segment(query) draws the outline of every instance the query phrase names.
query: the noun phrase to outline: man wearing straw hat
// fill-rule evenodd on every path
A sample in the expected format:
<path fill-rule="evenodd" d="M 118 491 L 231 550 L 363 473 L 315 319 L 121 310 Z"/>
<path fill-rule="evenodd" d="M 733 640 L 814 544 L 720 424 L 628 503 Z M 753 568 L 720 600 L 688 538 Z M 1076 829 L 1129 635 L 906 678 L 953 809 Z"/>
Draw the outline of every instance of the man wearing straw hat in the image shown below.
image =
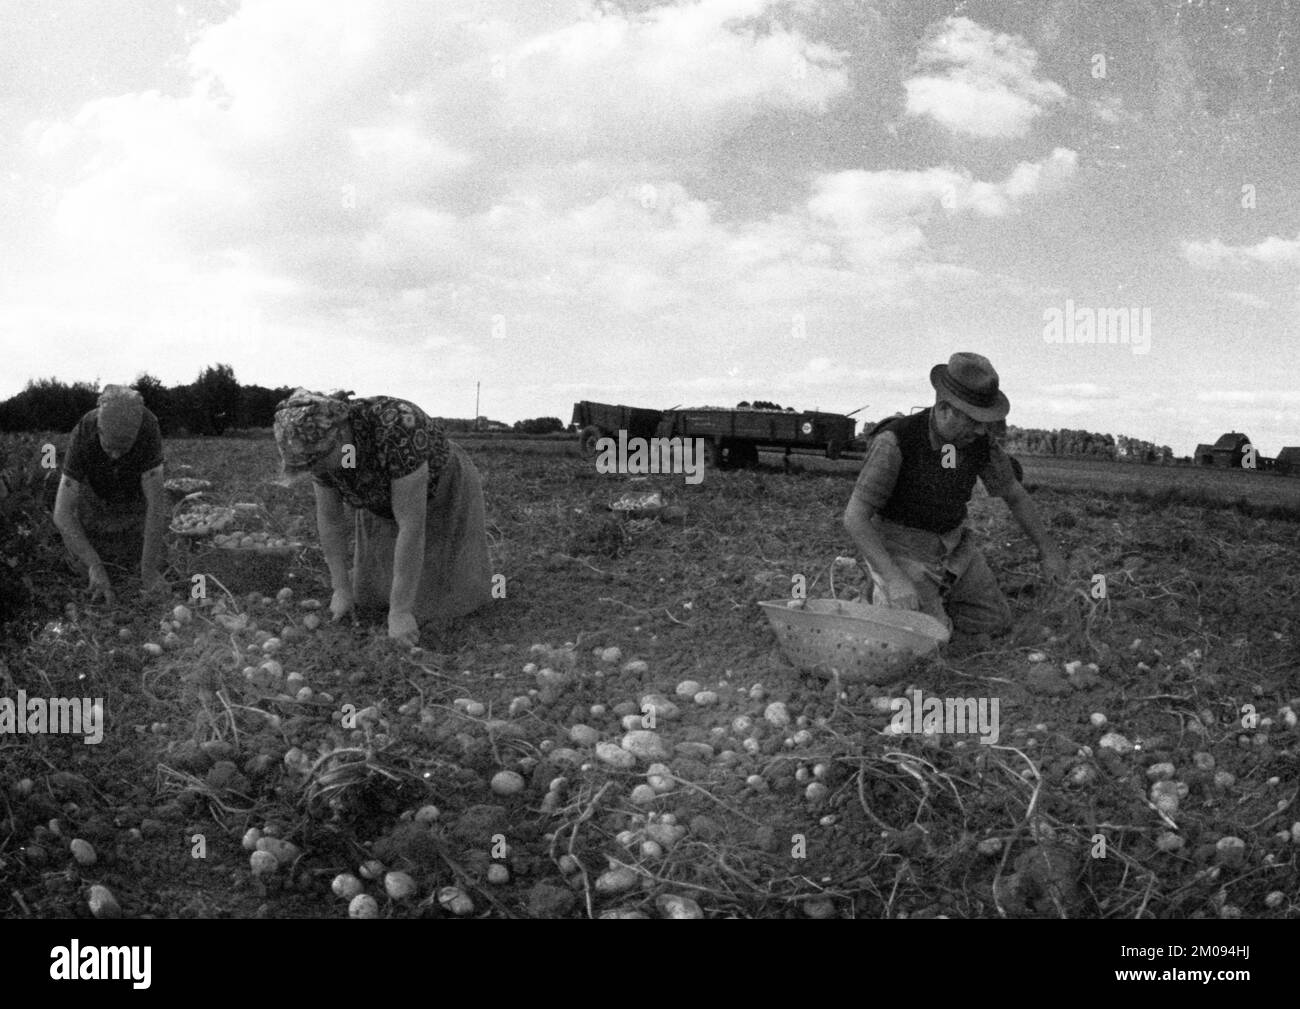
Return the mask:
<path fill-rule="evenodd" d="M 998 375 L 985 356 L 961 351 L 931 370 L 930 380 L 936 394 L 934 406 L 907 417 L 892 418 L 878 425 L 844 516 L 844 523 L 870 568 L 875 604 L 922 611 L 942 620 L 955 632 L 954 639 L 980 640 L 1010 630 L 1011 610 L 965 524 L 967 506 L 977 478 L 991 495 L 1004 498 L 1014 518 L 1038 548 L 1045 577 L 1052 583 L 1063 579 L 1067 570 L 1062 553 L 1046 532 L 1029 497 L 1016 476 L 1010 459 L 992 436 L 1010 410 L 1009 400 L 998 388 Z"/>
<path fill-rule="evenodd" d="M 99 397 L 97 408 L 85 414 L 70 435 L 52 517 L 70 553 L 88 573 L 92 600 L 100 596 L 111 605 L 115 600 L 111 570 L 119 577 L 138 561 L 143 593 L 157 591 L 166 586 L 159 573 L 167 514 L 164 489 L 162 440 L 158 419 L 145 407 L 139 391 L 126 386 L 108 385 Z"/>

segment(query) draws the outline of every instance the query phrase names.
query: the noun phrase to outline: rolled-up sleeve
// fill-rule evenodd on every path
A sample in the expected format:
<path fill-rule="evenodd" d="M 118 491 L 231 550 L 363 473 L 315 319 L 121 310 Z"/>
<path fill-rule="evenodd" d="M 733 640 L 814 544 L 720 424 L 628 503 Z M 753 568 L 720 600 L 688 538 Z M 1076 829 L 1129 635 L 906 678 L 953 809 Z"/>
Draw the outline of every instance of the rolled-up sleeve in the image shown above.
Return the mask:
<path fill-rule="evenodd" d="M 82 430 L 83 425 L 78 424 L 71 433 L 64 455 L 62 471 L 63 475 L 79 483 L 85 483 L 87 476 L 86 451 L 87 447 Z"/>
<path fill-rule="evenodd" d="M 995 442 L 991 444 L 988 462 L 978 476 L 988 493 L 992 496 L 1005 498 L 1011 491 L 1016 481 L 1010 458 L 1000 445 Z"/>
<path fill-rule="evenodd" d="M 855 483 L 852 496 L 873 509 L 879 510 L 885 506 L 894 491 L 902 461 L 901 449 L 893 431 L 884 431 L 876 435 L 869 446 L 863 466 Z"/>

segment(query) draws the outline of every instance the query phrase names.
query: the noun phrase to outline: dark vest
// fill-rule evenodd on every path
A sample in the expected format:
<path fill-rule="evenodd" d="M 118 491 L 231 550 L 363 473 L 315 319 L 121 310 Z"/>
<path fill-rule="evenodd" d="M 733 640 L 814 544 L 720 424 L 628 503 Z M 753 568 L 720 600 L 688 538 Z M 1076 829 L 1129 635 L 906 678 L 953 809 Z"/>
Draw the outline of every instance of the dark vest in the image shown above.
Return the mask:
<path fill-rule="evenodd" d="M 878 514 L 895 523 L 939 533 L 947 532 L 963 523 L 967 515 L 967 505 L 979 474 L 988 463 L 990 450 L 988 436 L 981 438 L 964 450 L 956 450 L 956 467 L 947 470 L 942 466 L 943 452 L 932 449 L 929 438 L 931 408 L 915 414 L 883 423 L 877 430 L 892 430 L 900 444 L 902 461 L 896 485 L 890 498 Z"/>

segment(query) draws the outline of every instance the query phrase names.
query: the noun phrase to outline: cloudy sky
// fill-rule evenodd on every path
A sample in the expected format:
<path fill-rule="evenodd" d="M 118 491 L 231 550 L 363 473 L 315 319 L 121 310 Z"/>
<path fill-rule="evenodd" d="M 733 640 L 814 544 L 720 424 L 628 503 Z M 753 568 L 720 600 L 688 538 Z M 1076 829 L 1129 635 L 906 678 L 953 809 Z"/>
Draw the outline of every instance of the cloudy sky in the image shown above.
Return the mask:
<path fill-rule="evenodd" d="M 437 415 L 472 416 L 476 381 L 482 381 L 482 413 L 504 420 L 569 413 L 578 398 L 664 407 L 762 399 L 876 417 L 929 401 L 928 368 L 960 349 L 992 358 L 1020 426 L 1084 428 L 1148 438 L 1184 454 L 1227 429 L 1244 430 L 1267 456 L 1300 439 L 1300 7 L 1289 0 L 1011 0 L 944 4 L 927 0 L 450 0 L 2 3 L 0 75 L 0 398 L 36 377 L 127 382 L 146 369 L 170 384 L 192 380 L 204 364 L 229 362 L 242 382 L 404 395 Z M 1134 308 L 1138 325 L 1116 344 L 1049 343 L 1051 320 L 1070 311 L 1078 326 Z"/>

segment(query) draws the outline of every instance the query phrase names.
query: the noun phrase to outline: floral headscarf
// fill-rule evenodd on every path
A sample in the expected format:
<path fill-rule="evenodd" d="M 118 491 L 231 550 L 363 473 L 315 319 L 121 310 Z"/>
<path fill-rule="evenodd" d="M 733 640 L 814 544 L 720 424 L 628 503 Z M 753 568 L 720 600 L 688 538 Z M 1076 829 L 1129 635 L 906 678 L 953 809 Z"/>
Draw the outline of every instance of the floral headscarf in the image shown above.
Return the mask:
<path fill-rule="evenodd" d="M 305 469 L 333 448 L 337 441 L 341 423 L 349 416 L 349 406 L 346 400 L 328 396 L 299 388 L 287 399 L 278 404 L 274 422 L 275 438 L 285 467 L 289 469 Z"/>

